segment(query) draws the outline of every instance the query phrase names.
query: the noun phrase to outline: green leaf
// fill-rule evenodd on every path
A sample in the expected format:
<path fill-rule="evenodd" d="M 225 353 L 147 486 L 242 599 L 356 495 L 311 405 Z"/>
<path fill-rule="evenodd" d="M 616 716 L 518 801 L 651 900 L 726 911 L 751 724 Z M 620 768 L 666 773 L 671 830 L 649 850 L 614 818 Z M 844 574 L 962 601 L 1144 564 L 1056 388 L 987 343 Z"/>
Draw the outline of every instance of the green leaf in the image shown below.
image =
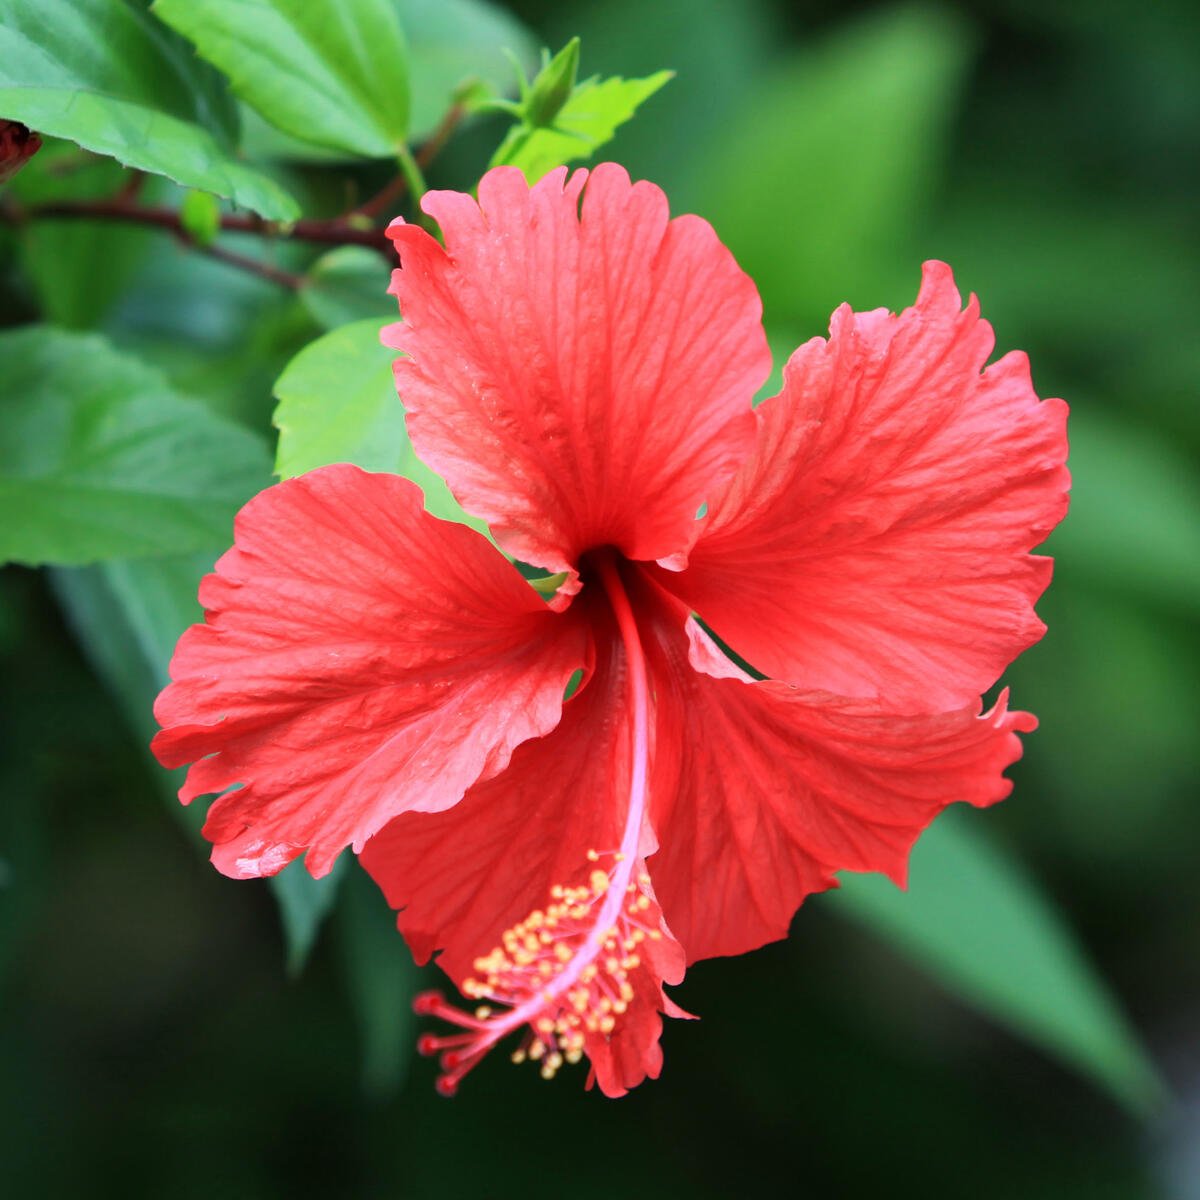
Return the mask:
<path fill-rule="evenodd" d="M 275 472 L 284 479 L 331 463 L 350 462 L 367 470 L 399 473 L 415 481 L 425 493 L 425 508 L 436 516 L 487 531 L 484 523 L 465 514 L 442 479 L 416 457 L 407 436 L 402 406 L 396 394 L 391 365 L 397 353 L 380 344 L 381 319 L 368 319 L 335 329 L 305 347 L 287 366 L 273 389 L 279 402 L 273 420 L 280 433 Z"/>
<path fill-rule="evenodd" d="M 186 770 L 164 771 L 150 755 L 149 743 L 157 729 L 152 712 L 154 699 L 168 681 L 168 664 L 179 634 L 203 615 L 196 595 L 200 579 L 211 568 L 219 552 L 216 548 L 196 554 L 112 561 L 81 568 L 58 568 L 50 572 L 51 584 L 64 614 L 92 667 L 119 704 L 128 726 L 144 750 L 151 774 L 176 817 L 198 840 L 204 812 L 201 805 L 182 806 L 176 797 Z"/>
<path fill-rule="evenodd" d="M 106 316 L 126 288 L 139 263 L 162 242 L 162 232 L 149 227 L 76 219 L 41 218 L 21 223 L 17 235 L 21 262 L 32 282 L 44 319 L 69 328 L 93 328 Z M 117 161 L 87 153 L 71 142 L 49 138 L 39 153 L 10 185 L 10 193 L 24 206 L 67 200 L 86 200 L 112 197 L 128 176 Z M 163 180 L 147 180 L 146 192 L 156 183 L 166 190 L 172 186 Z"/>
<path fill-rule="evenodd" d="M 1151 605 L 1170 604 L 1190 613 L 1200 610 L 1200 491 L 1193 460 L 1175 444 L 1155 434 L 1105 415 L 1095 405 L 1075 404 L 1070 427 L 1073 485 L 1070 517 L 1048 547 L 1061 558 L 1064 570 L 1087 576 L 1092 586 L 1130 594 Z"/>
<path fill-rule="evenodd" d="M 207 192 L 191 191 L 185 196 L 180 209 L 180 221 L 185 233 L 199 246 L 211 245 L 220 230 L 220 209 L 216 198 Z"/>
<path fill-rule="evenodd" d="M 527 124 L 537 129 L 551 126 L 575 90 L 580 56 L 580 38 L 574 37 L 551 59 L 547 52 L 543 53 L 544 65 L 530 84 L 521 106 L 522 117 Z"/>
<path fill-rule="evenodd" d="M 199 829 L 203 821 L 203 805 L 181 806 L 176 795 L 186 770 L 164 771 L 149 754 L 149 743 L 157 728 L 152 713 L 154 699 L 169 680 L 168 666 L 178 638 L 187 627 L 202 617 L 196 593 L 202 576 L 212 569 L 218 550 L 192 555 L 113 561 L 84 568 L 58 569 L 51 574 L 56 595 L 92 666 L 118 702 L 131 729 L 145 749 L 150 768 L 172 810 L 194 834 L 200 847 Z M 326 878 L 313 880 L 298 861 L 268 881 L 280 909 L 289 973 L 299 975 L 335 898 L 344 867 L 340 860 Z"/>
<path fill-rule="evenodd" d="M 705 155 L 713 132 L 733 119 L 763 73 L 766 65 L 786 42 L 787 29 L 780 26 L 784 7 L 771 0 L 705 0 L 701 20 L 696 0 L 605 0 L 604 4 L 552 6 L 546 13 L 545 33 L 552 45 L 579 34 L 590 68 L 602 76 L 619 73 L 641 78 L 666 64 L 676 72 L 675 80 L 655 98 L 650 119 L 630 123 L 620 130 L 619 158 L 634 177 L 652 180 L 666 190 L 674 212 L 706 212 L 705 190 L 712 172 Z"/>
<path fill-rule="evenodd" d="M 493 156 L 490 166 L 513 165 L 522 169 L 531 184 L 555 167 L 579 159 L 587 158 L 613 137 L 618 127 L 631 118 L 638 107 L 672 78 L 672 71 L 661 71 L 645 79 L 625 80 L 616 76 L 603 81 L 589 80 L 579 86 L 562 108 L 551 128 L 535 128 L 522 124 L 514 127 Z"/>
<path fill-rule="evenodd" d="M 287 953 L 287 970 L 293 978 L 301 974 L 314 946 L 318 933 L 337 900 L 342 880 L 347 870 L 348 856 L 342 855 L 335 862 L 329 873 L 321 879 L 314 879 L 307 871 L 302 860 L 295 860 L 269 880 L 279 906 Z"/>
<path fill-rule="evenodd" d="M 832 909 L 861 921 L 923 964 L 956 994 L 1108 1088 L 1112 1094 L 1135 1111 L 1146 1112 L 1161 1102 L 1165 1093 L 1155 1070 L 1104 984 L 1054 907 L 1007 857 L 974 834 L 968 813 L 952 812 L 941 816 L 915 847 L 907 892 L 901 892 L 879 875 L 841 875 L 842 887 L 826 901 Z"/>
<path fill-rule="evenodd" d="M 910 303 L 917 283 L 912 231 L 936 182 L 950 122 L 972 50 L 970 31 L 943 9 L 905 8 L 879 11 L 838 31 L 769 73 L 736 112 L 714 126 L 712 137 L 698 147 L 695 170 L 703 178 L 703 212 L 761 290 L 768 322 L 795 324 L 811 332 L 824 329 L 833 308 L 847 300 L 861 308 Z"/>
<path fill-rule="evenodd" d="M 408 445 L 402 407 L 396 394 L 391 365 L 396 354 L 379 342 L 383 320 L 374 317 L 337 328 L 306 346 L 287 366 L 273 388 L 279 402 L 273 420 L 279 432 L 275 471 L 283 479 L 332 463 L 349 462 L 371 471 L 398 471 Z"/>
<path fill-rule="evenodd" d="M 137 7 L 118 0 L 0 0 L 0 117 L 17 120 L 40 133 L 60 137 L 138 169 L 169 177 L 183 186 L 216 193 L 274 220 L 291 220 L 300 214 L 295 202 L 271 179 L 236 161 L 229 148 L 232 126 L 227 101 L 213 85 L 208 75 L 181 54 L 178 41 Z"/>
<path fill-rule="evenodd" d="M 393 0 L 155 0 L 153 12 L 193 42 L 200 55 L 228 75 L 234 92 L 276 127 L 306 142 L 375 157 L 393 157 L 407 138 L 409 107 L 406 45 Z"/>
<path fill-rule="evenodd" d="M 362 1042 L 362 1076 L 364 1092 L 377 1099 L 396 1093 L 404 1082 L 415 1045 L 412 1000 L 421 977 L 396 926 L 395 917 L 375 885 L 361 868 L 353 863 L 346 877 L 337 914 L 338 939 L 349 997 L 357 1018 Z"/>
<path fill-rule="evenodd" d="M 0 402 L 0 561 L 76 565 L 102 558 L 181 552 L 228 541 L 235 511 L 269 480 L 267 459 L 260 440 L 243 428 L 214 415 L 201 404 L 175 393 L 157 373 L 118 351 L 98 336 L 73 334 L 47 327 L 24 327 L 0 334 L 0 358 L 6 369 L 5 390 Z"/>
<path fill-rule="evenodd" d="M 380 255 L 365 247 L 345 246 L 330 251 L 317 260 L 305 277 L 299 292 L 300 299 L 314 319 L 326 329 L 333 329 L 351 322 L 374 318 L 378 324 L 396 318 L 395 303 L 387 291 L 391 276 L 391 267 Z"/>
<path fill-rule="evenodd" d="M 537 62 L 537 44 L 531 33 L 517 20 L 501 8 L 480 0 L 395 0 L 409 44 L 412 98 L 411 128 L 415 140 L 427 135 L 436 128 L 460 85 L 476 78 L 501 92 L 512 88 L 512 68 L 503 51 L 509 51 L 522 65 L 531 66 Z"/>

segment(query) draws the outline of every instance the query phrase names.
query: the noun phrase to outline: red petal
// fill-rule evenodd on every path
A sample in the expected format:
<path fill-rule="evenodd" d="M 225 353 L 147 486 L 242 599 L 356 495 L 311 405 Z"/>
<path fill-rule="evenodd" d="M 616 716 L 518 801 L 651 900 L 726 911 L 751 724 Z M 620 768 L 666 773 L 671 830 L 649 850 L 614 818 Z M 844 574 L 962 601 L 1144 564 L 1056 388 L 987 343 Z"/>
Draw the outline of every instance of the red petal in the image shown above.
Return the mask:
<path fill-rule="evenodd" d="M 548 906 L 553 885 L 576 886 L 593 870 L 587 851 L 609 852 L 620 843 L 629 783 L 629 725 L 625 713 L 626 685 L 619 641 L 601 628 L 600 661 L 593 676 L 564 706 L 560 723 L 551 734 L 517 748 L 506 771 L 472 788 L 458 806 L 439 813 L 407 813 L 396 818 L 367 843 L 359 858 L 398 913 L 398 924 L 419 964 L 439 952 L 438 964 L 459 987 L 473 972 L 473 961 L 500 943 L 502 934 L 537 908 Z M 661 1069 L 661 1011 L 686 1016 L 665 998 L 660 984 L 683 978 L 683 952 L 665 930 L 661 941 L 646 944 L 643 966 L 635 975 L 635 999 L 610 1040 L 590 1038 L 586 1049 L 605 1094 L 618 1095 Z M 597 605 L 593 610 L 598 621 L 606 619 Z"/>
<path fill-rule="evenodd" d="M 648 862 L 666 919 L 691 961 L 717 955 L 739 954 L 786 935 L 790 920 L 806 895 L 836 885 L 837 870 L 882 871 L 902 886 L 911 845 L 939 811 L 955 800 L 984 806 L 1006 797 L 1012 785 L 1000 773 L 1021 755 L 1016 731 L 1032 731 L 1037 720 L 1027 713 L 1006 711 L 1006 695 L 985 715 L 976 707 L 938 714 L 908 714 L 874 704 L 803 691 L 779 682 L 753 682 L 724 657 L 694 622 L 689 622 L 690 650 L 678 628 L 659 627 L 659 687 L 671 697 L 659 705 L 658 754 L 651 815 L 662 848 Z"/>
<path fill-rule="evenodd" d="M 473 958 L 490 950 L 506 929 L 546 902 L 552 885 L 571 883 L 589 871 L 588 850 L 611 850 L 620 844 L 630 769 L 629 723 L 624 717 L 624 673 L 618 642 L 608 638 L 593 677 L 563 706 L 561 720 L 552 732 L 517 749 L 505 772 L 475 785 L 454 809 L 436 813 L 414 812 L 398 816 L 367 843 L 360 860 L 399 912 L 399 926 L 419 964 L 440 950 L 439 964 L 457 984 L 471 973 Z M 600 606 L 584 595 L 572 611 L 600 613 Z"/>
<path fill-rule="evenodd" d="M 351 466 L 334 466 L 279 484 L 254 498 L 237 517 L 235 545 L 200 586 L 207 623 L 184 632 L 172 663 L 173 682 L 158 699 L 154 713 L 163 727 L 152 747 L 165 767 L 194 762 L 180 795 L 182 800 L 244 784 L 214 801 L 203 833 L 214 843 L 213 860 L 224 873 L 240 877 L 272 874 L 306 849 L 308 870 L 322 876 L 347 843 L 358 847 L 400 812 L 440 810 L 455 804 L 476 780 L 502 771 L 517 744 L 547 733 L 558 722 L 565 682 L 586 659 L 586 632 L 574 615 L 552 613 L 486 540 L 468 528 L 434 519 L 423 510 L 420 490 L 401 477 L 367 474 Z"/>
<path fill-rule="evenodd" d="M 1050 579 L 1051 560 L 1028 554 L 1065 514 L 1067 498 L 1065 403 L 1037 400 L 1024 354 L 1012 353 L 979 374 L 994 345 L 991 327 L 979 319 L 974 296 L 964 312 L 948 266 L 928 263 L 916 305 L 897 317 L 881 311 L 857 315 L 844 306 L 834 314 L 829 342 L 817 338 L 798 349 L 788 364 L 782 394 L 760 406 L 758 451 L 714 502 L 683 575 L 661 580 L 691 605 L 735 649 L 766 675 L 848 696 L 888 696 L 888 702 L 937 709 L 961 705 L 990 687 L 1010 661 L 1045 632 L 1032 607 Z"/>
<path fill-rule="evenodd" d="M 584 549 L 611 543 L 636 560 L 675 554 L 686 545 L 700 504 L 749 452 L 754 436 L 749 400 L 771 367 L 757 292 L 707 223 L 691 215 L 668 221 L 667 199 L 654 184 L 631 182 L 622 167 L 604 163 L 592 172 L 556 170 L 529 190 L 519 170 L 498 167 L 479 183 L 479 202 L 454 192 L 428 192 L 422 206 L 442 225 L 446 250 L 419 227 L 396 223 L 389 229 L 403 264 L 392 280 L 404 318 L 384 336 L 408 357 L 396 362 L 396 376 L 415 448 L 447 481 L 465 507 L 488 520 L 501 544 L 519 558 L 557 571 L 571 569 Z"/>
<path fill-rule="evenodd" d="M 642 943 L 642 967 L 630 977 L 634 987 L 634 997 L 610 1038 L 589 1036 L 585 1048 L 601 1091 L 610 1098 L 620 1097 L 646 1079 L 657 1079 L 662 1071 L 663 1053 L 660 1043 L 664 1016 L 693 1020 L 692 1015 L 679 1007 L 664 993 L 662 982 L 677 983 L 682 979 L 685 967 L 685 952 L 662 922 L 661 909 L 647 913 L 663 934 L 662 941 Z"/>

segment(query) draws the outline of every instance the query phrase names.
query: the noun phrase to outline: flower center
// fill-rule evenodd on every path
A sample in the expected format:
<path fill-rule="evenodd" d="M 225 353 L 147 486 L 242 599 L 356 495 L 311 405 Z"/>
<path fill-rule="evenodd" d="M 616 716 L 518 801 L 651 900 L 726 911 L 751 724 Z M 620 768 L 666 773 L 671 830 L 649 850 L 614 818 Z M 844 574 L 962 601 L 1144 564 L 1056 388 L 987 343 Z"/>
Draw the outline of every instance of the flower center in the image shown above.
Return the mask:
<path fill-rule="evenodd" d="M 588 861 L 612 860 L 607 870 L 595 866 L 584 886 L 551 888 L 547 907 L 535 910 L 501 936 L 501 944 L 473 963 L 476 975 L 462 982 L 463 995 L 504 1006 L 498 1013 L 486 1002 L 470 1014 L 449 1004 L 438 992 L 423 993 L 414 1000 L 415 1011 L 444 1019 L 465 1032 L 443 1036 L 423 1035 L 418 1042 L 419 1053 L 441 1055 L 438 1092 L 452 1096 L 461 1080 L 502 1037 L 526 1025 L 532 1032 L 513 1060 L 540 1060 L 542 1077 L 551 1078 L 563 1063 L 579 1061 L 588 1035 L 609 1036 L 635 994 L 629 975 L 642 965 L 637 949 L 645 939 L 659 939 L 662 933 L 643 924 L 640 918 L 651 906 L 648 875 L 637 872 L 639 841 L 646 806 L 649 753 L 649 693 L 645 658 L 632 609 L 612 552 L 589 555 L 589 564 L 609 598 L 625 652 L 632 738 L 632 762 L 624 826 L 619 849 L 605 853 L 589 851 Z"/>

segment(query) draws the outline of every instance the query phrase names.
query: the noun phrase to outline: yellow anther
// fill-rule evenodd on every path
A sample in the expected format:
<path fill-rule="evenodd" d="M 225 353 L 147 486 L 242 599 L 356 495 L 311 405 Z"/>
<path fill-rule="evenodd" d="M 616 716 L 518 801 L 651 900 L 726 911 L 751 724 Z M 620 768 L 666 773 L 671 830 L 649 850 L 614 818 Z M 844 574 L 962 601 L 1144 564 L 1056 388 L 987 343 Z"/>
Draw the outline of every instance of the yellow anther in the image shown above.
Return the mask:
<path fill-rule="evenodd" d="M 588 849 L 586 857 L 589 862 L 597 862 L 600 856 L 595 849 Z"/>
<path fill-rule="evenodd" d="M 519 1065 L 525 1062 L 527 1057 L 526 1051 L 522 1048 L 520 1048 L 512 1052 L 510 1056 L 511 1062 L 517 1065 Z"/>
<path fill-rule="evenodd" d="M 638 910 L 643 912 L 650 908 L 650 901 L 648 897 L 644 895 L 637 897 L 636 906 Z"/>
<path fill-rule="evenodd" d="M 571 1048 L 566 1054 L 565 1057 L 566 1062 L 573 1065 L 579 1063 L 582 1057 L 582 1049 Z"/>
<path fill-rule="evenodd" d="M 481 1006 L 477 1007 L 474 1014 L 477 1019 L 482 1020 L 486 1020 L 491 1014 L 491 1008 L 482 1004 Z"/>
<path fill-rule="evenodd" d="M 605 893 L 609 887 L 610 881 L 609 876 L 604 871 L 597 869 L 592 872 L 590 876 L 590 883 L 592 891 L 598 895 Z"/>
<path fill-rule="evenodd" d="M 529 1048 L 528 1053 L 529 1058 L 535 1060 L 539 1060 L 546 1054 L 546 1045 L 539 1039 L 534 1039 Z"/>

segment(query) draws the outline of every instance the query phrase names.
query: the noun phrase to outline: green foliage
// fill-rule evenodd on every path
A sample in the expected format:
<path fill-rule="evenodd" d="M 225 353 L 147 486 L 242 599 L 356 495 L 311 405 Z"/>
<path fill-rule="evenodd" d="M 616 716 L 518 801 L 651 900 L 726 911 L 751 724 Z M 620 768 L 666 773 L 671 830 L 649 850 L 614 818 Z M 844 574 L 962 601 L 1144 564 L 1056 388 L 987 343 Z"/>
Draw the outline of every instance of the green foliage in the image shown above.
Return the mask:
<path fill-rule="evenodd" d="M 115 301 L 125 292 L 140 262 L 162 238 L 153 230 L 96 221 L 41 219 L 24 223 L 17 237 L 19 259 L 31 282 L 43 316 L 52 323 L 71 328 L 92 328 L 106 317 Z M 68 141 L 50 139 L 7 188 L 21 204 L 98 200 L 118 192 L 126 174 L 114 159 L 93 156 Z"/>
<path fill-rule="evenodd" d="M 505 51 L 522 64 L 536 63 L 537 43 L 529 31 L 503 8 L 480 0 L 397 0 L 399 14 L 410 48 L 410 73 L 412 97 L 411 127 L 414 141 L 433 132 L 460 86 L 473 79 L 497 92 L 511 87 L 511 67 L 505 56 Z"/>
<path fill-rule="evenodd" d="M 204 247 L 212 244 L 220 229 L 220 209 L 216 198 L 205 192 L 192 191 L 185 196 L 180 208 L 180 217 L 183 228 L 188 237 L 198 245 Z"/>
<path fill-rule="evenodd" d="M 233 90 L 274 126 L 306 142 L 372 157 L 393 157 L 403 146 L 408 133 L 409 103 L 406 45 L 393 2 L 384 0 L 154 0 L 154 14 L 194 42 L 199 53 L 229 76 Z"/>
<path fill-rule="evenodd" d="M 918 275 L 910 234 L 919 210 L 932 191 L 944 150 L 949 116 L 971 54 L 972 40 L 964 26 L 936 10 L 904 8 L 881 11 L 843 28 L 766 73 L 741 110 L 711 127 L 702 158 L 705 179 L 705 214 L 758 285 L 769 322 L 788 322 L 808 333 L 823 331 L 834 306 L 848 300 L 860 308 L 911 301 Z"/>
<path fill-rule="evenodd" d="M 279 401 L 273 420 L 280 433 L 275 472 L 285 478 L 332 463 L 349 462 L 368 470 L 397 472 L 413 480 L 424 490 L 426 509 L 436 516 L 465 523 L 484 531 L 484 523 L 465 514 L 442 479 L 417 458 L 406 435 L 403 407 L 397 397 L 391 365 L 396 353 L 380 344 L 382 321 L 370 318 L 334 329 L 303 349 L 286 367 L 273 389 Z"/>
<path fill-rule="evenodd" d="M 271 879 L 271 886 L 278 902 L 287 953 L 287 971 L 294 978 L 301 974 L 314 947 L 318 933 L 337 901 L 342 880 L 348 869 L 348 856 L 344 855 L 336 860 L 328 875 L 316 880 L 307 871 L 302 860 L 295 860 Z"/>
<path fill-rule="evenodd" d="M 90 661 L 120 706 L 133 732 L 146 750 L 157 727 L 151 714 L 156 695 L 169 682 L 169 665 L 177 640 L 187 627 L 203 617 L 196 595 L 200 580 L 212 567 L 217 551 L 110 562 L 54 572 L 55 591 Z M 298 861 L 268 881 L 279 908 L 286 950 L 287 969 L 294 977 L 303 969 L 320 929 L 335 900 L 345 867 L 340 860 L 327 877 L 315 881 Z M 204 814 L 202 805 L 180 806 L 176 794 L 186 771 L 165 772 L 154 762 L 151 770 L 172 810 L 197 835 Z"/>
<path fill-rule="evenodd" d="M 1074 480 L 1071 518 L 1054 541 L 1057 550 L 1068 557 L 1073 567 L 1099 585 L 1108 585 L 1143 602 L 1165 604 L 1193 615 L 1200 611 L 1200 490 L 1193 464 L 1179 447 L 1148 431 L 1136 430 L 1084 403 L 1073 409 L 1071 432 Z M 1120 570 L 1114 573 L 1112 551 L 1114 541 L 1122 547 Z M 1146 510 L 1156 513 L 1154 521 L 1145 520 Z"/>
<path fill-rule="evenodd" d="M 581 40 L 575 36 L 552 59 L 547 51 L 543 50 L 543 65 L 538 74 L 528 86 L 519 109 L 522 120 L 533 129 L 551 127 L 576 88 Z"/>
<path fill-rule="evenodd" d="M 270 178 L 238 162 L 231 151 L 235 127 L 217 79 L 188 62 L 180 44 L 148 15 L 122 0 L 0 0 L 0 116 L 20 121 L 42 134 L 60 137 L 134 168 L 166 176 L 185 187 L 198 188 L 233 200 L 271 219 L 287 220 L 299 215 L 294 201 Z"/>
<path fill-rule="evenodd" d="M 311 315 L 323 328 L 330 330 L 348 323 L 374 317 L 379 324 L 396 318 L 395 301 L 387 294 L 392 268 L 379 254 L 364 247 L 344 246 L 331 251 L 319 258 L 306 275 L 300 290 L 300 298 Z"/>
<path fill-rule="evenodd" d="M 825 903 L 864 922 L 927 967 L 955 993 L 1025 1037 L 1095 1078 L 1135 1111 L 1143 1113 L 1163 1102 L 1162 1084 L 1120 1011 L 1054 907 L 1006 855 L 976 836 L 965 814 L 951 813 L 943 816 L 924 834 L 913 855 L 908 892 L 899 892 L 881 876 L 841 875 L 842 888 Z"/>
<path fill-rule="evenodd" d="M 233 513 L 266 482 L 267 459 L 259 439 L 171 390 L 157 373 L 118 352 L 98 338 L 33 326 L 0 334 L 0 358 L 6 363 L 6 389 L 0 413 L 0 560 L 27 563 L 81 564 L 101 558 L 185 551 L 229 538 Z"/>
<path fill-rule="evenodd" d="M 590 67 L 603 77 L 613 74 L 640 77 L 669 66 L 676 74 L 669 87 L 658 93 L 646 115 L 623 126 L 615 147 L 617 159 L 628 167 L 632 177 L 650 179 L 666 189 L 674 211 L 706 212 L 708 190 L 719 168 L 708 152 L 715 131 L 737 117 L 784 42 L 778 6 L 765 0 L 635 0 L 604 0 L 598 3 L 558 7 L 551 15 L 550 44 L 560 44 L 572 35 L 579 35 Z"/>
<path fill-rule="evenodd" d="M 364 1092 L 376 1100 L 398 1091 L 407 1077 L 415 1031 L 412 1001 L 420 974 L 398 933 L 395 918 L 370 879 L 355 862 L 348 868 L 337 917 L 337 943 L 350 1002 L 357 1020 L 361 1044 L 361 1076 Z"/>
<path fill-rule="evenodd" d="M 561 107 L 552 125 L 545 126 L 523 121 L 512 128 L 492 158 L 490 166 L 508 165 L 520 167 L 531 184 L 557 166 L 593 155 L 597 149 L 611 140 L 619 126 L 631 119 L 638 107 L 672 78 L 672 71 L 661 71 L 647 78 L 628 80 L 616 77 L 600 81 L 590 79 L 579 85 Z M 545 69 L 551 72 L 553 63 Z"/>
<path fill-rule="evenodd" d="M 274 392 L 279 402 L 273 420 L 279 434 L 275 471 L 283 479 L 332 463 L 347 462 L 372 471 L 397 471 L 408 445 L 403 412 L 393 383 L 391 363 L 396 354 L 380 344 L 381 319 L 370 318 L 337 328 L 305 347 L 288 365 L 275 384 Z"/>

